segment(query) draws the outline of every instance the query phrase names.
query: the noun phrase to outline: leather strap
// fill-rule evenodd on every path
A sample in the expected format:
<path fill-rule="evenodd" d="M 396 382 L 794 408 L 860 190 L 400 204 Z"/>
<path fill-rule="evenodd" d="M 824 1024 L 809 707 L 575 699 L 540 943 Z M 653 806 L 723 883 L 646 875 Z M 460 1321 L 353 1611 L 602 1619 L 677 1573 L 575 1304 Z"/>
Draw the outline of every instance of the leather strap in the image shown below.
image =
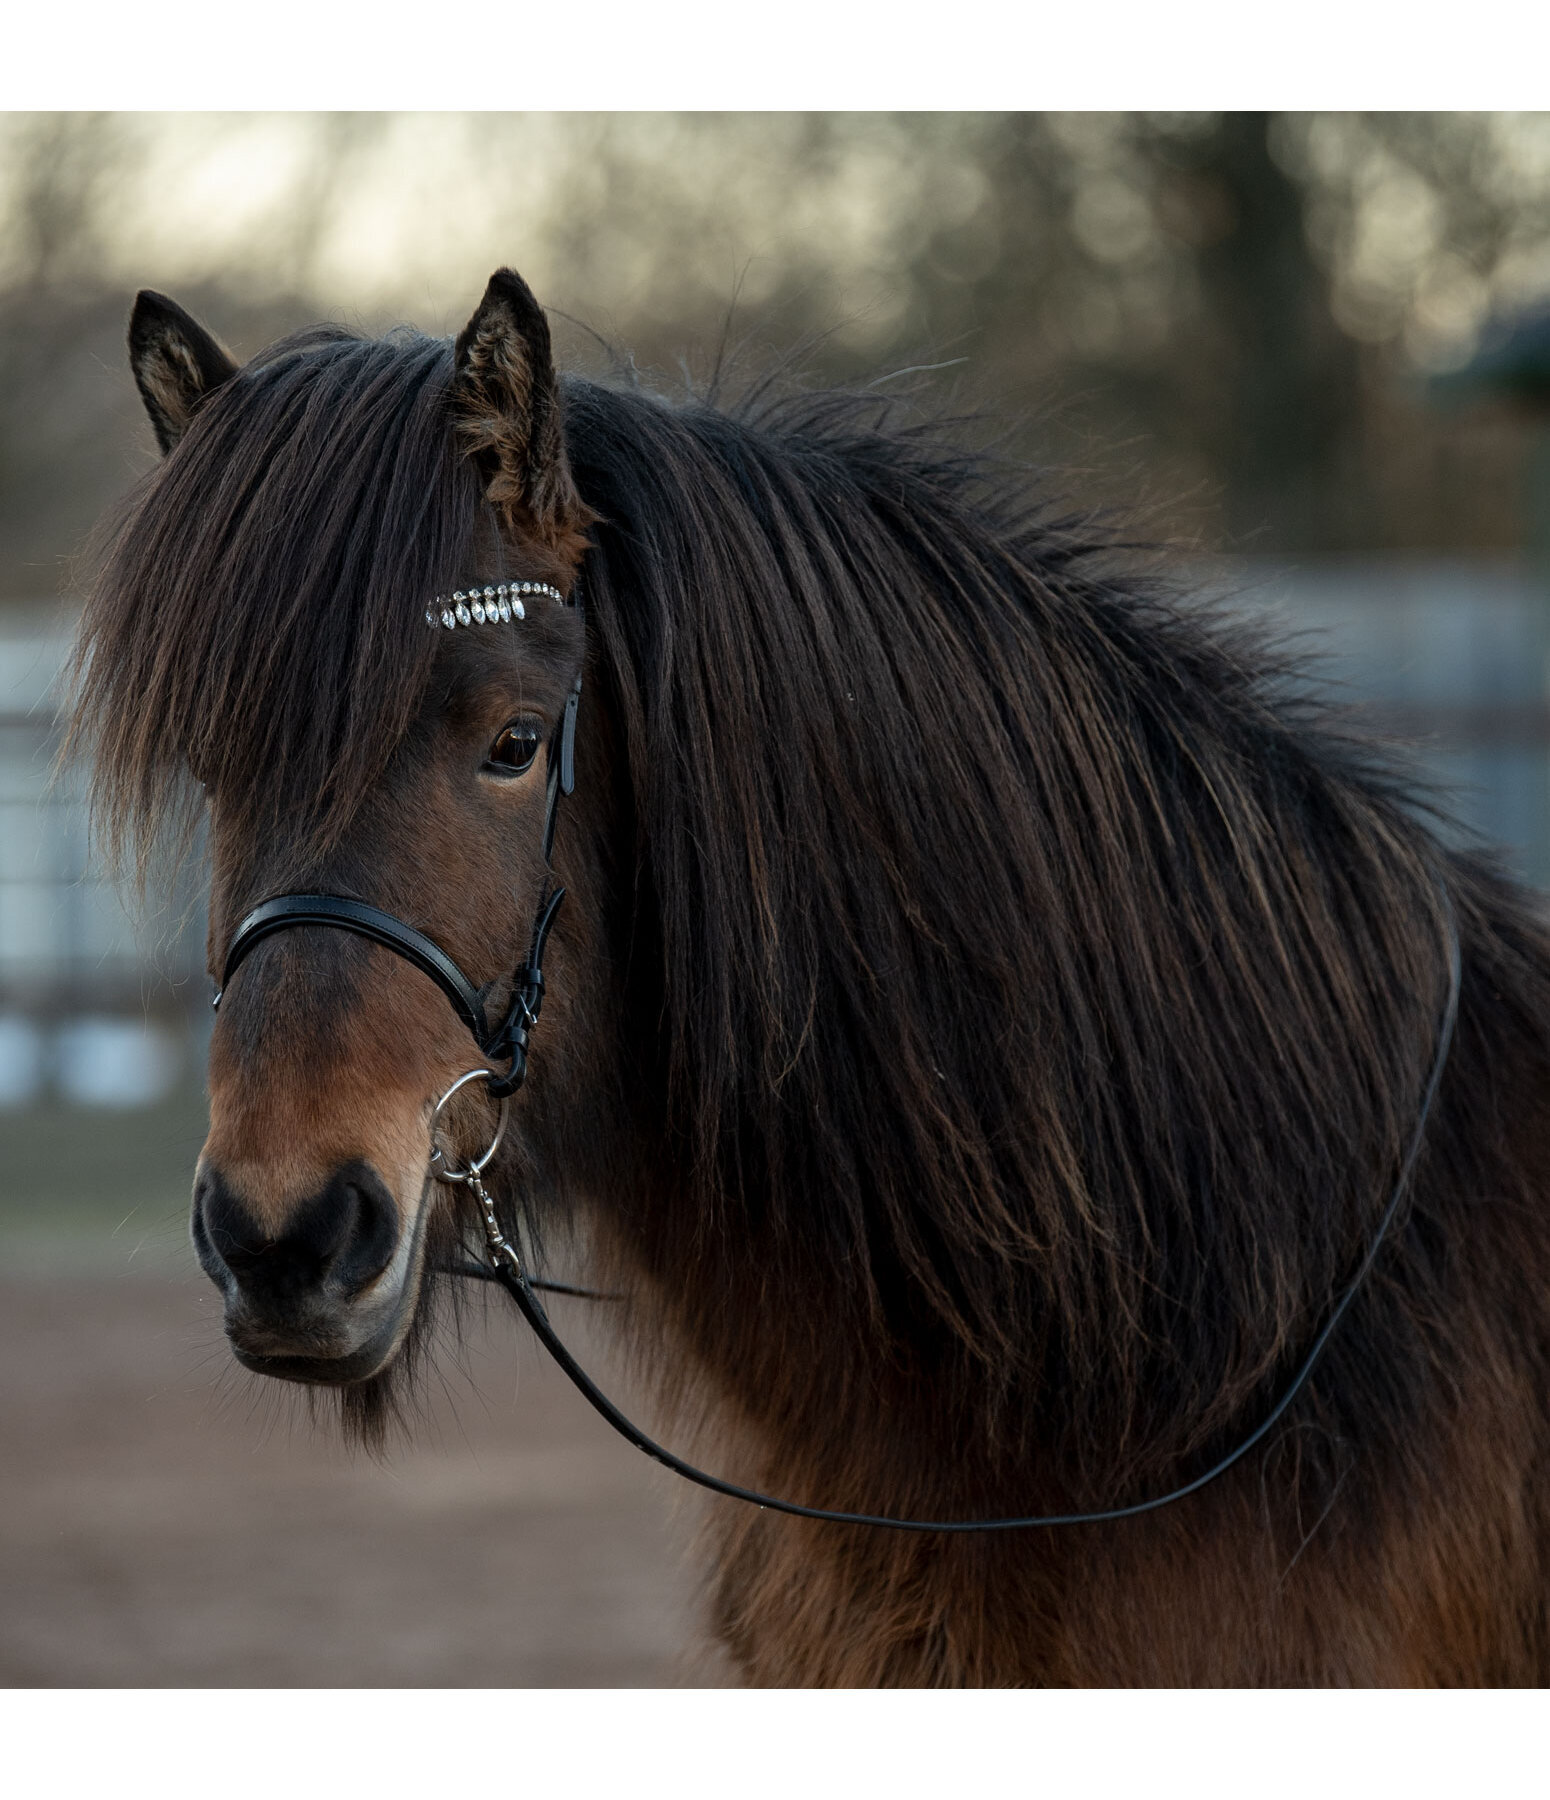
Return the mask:
<path fill-rule="evenodd" d="M 486 1020 L 481 994 L 456 964 L 433 940 L 393 915 L 358 900 L 331 894 L 289 894 L 265 900 L 243 919 L 229 945 L 220 986 L 213 1003 L 216 1009 L 237 968 L 263 940 L 279 931 L 302 926 L 321 926 L 346 930 L 391 949 L 429 977 L 442 990 L 483 1051 L 490 1052 L 502 1034 L 500 1028 L 492 1032 Z"/>

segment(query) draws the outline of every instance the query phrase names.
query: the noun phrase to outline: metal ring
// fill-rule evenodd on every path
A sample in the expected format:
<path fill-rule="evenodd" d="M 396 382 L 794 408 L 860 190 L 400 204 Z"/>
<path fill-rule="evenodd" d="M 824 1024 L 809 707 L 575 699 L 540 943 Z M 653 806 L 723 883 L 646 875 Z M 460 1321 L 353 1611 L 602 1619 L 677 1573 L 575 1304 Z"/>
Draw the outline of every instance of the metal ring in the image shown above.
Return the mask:
<path fill-rule="evenodd" d="M 493 1137 L 483 1153 L 462 1170 L 452 1169 L 435 1140 L 437 1122 L 447 1104 L 457 1092 L 470 1082 L 480 1079 L 488 1081 L 496 1079 L 495 1071 L 482 1067 L 470 1071 L 459 1077 L 445 1092 L 434 1108 L 431 1121 L 432 1148 L 430 1157 L 431 1171 L 437 1180 L 449 1183 L 464 1184 L 481 1174 L 495 1154 L 503 1138 L 509 1111 L 509 1097 L 501 1098 L 498 1120 Z M 443 1166 L 439 1168 L 435 1166 L 439 1161 Z"/>

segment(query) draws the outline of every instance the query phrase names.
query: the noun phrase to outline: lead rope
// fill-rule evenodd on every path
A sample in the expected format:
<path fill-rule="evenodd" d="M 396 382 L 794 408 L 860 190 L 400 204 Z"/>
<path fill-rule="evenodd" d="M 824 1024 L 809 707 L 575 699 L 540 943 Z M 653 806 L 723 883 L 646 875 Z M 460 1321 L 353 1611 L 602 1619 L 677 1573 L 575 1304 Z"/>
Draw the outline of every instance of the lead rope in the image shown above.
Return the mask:
<path fill-rule="evenodd" d="M 711 1491 L 765 1509 L 808 1519 L 905 1531 L 955 1533 L 1044 1528 L 1117 1521 L 1154 1511 L 1195 1493 L 1217 1479 L 1265 1439 L 1302 1390 L 1338 1324 L 1369 1273 L 1410 1182 L 1454 1036 L 1461 983 L 1461 955 L 1456 917 L 1450 895 L 1438 878 L 1448 924 L 1449 989 L 1432 1064 L 1415 1127 L 1389 1201 L 1361 1263 L 1320 1330 L 1291 1383 L 1258 1427 L 1227 1455 L 1197 1478 L 1157 1497 L 1126 1506 L 1086 1512 L 980 1520 L 926 1521 L 819 1508 L 784 1500 L 735 1484 L 696 1468 L 651 1439 L 600 1390 L 558 1337 L 534 1288 L 596 1296 L 564 1284 L 539 1282 L 527 1273 L 519 1249 L 504 1234 L 480 1174 L 496 1145 L 467 1170 L 441 1176 L 468 1185 L 480 1208 L 491 1268 L 466 1271 L 501 1281 L 554 1361 L 587 1401 L 627 1441 L 679 1476 Z"/>

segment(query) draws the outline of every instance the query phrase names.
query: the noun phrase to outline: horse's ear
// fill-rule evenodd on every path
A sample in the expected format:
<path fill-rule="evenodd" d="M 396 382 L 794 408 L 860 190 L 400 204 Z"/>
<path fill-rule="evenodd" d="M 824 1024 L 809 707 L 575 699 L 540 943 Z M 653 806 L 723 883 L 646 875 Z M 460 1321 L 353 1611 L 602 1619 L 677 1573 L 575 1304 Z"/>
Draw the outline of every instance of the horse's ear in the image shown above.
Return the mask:
<path fill-rule="evenodd" d="M 525 282 L 513 270 L 501 268 L 492 275 L 483 298 L 456 342 L 452 394 L 459 434 L 482 472 L 487 499 L 515 531 L 537 536 L 563 551 L 592 516 L 580 500 L 570 470 L 563 438 L 560 397 L 553 366 L 549 331 L 544 312 Z"/>
<path fill-rule="evenodd" d="M 144 289 L 137 296 L 129 324 L 128 339 L 131 368 L 163 454 L 170 453 L 187 429 L 198 403 L 237 373 L 237 365 L 214 337 L 172 300 L 156 292 Z"/>

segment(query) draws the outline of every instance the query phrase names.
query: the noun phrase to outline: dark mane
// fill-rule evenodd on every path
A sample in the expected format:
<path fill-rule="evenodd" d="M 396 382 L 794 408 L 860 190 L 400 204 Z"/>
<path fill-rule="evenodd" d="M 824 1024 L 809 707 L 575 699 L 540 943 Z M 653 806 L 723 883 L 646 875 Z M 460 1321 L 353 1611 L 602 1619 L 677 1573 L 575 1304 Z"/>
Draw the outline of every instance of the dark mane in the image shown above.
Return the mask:
<path fill-rule="evenodd" d="M 278 342 L 207 399 L 183 442 L 132 496 L 110 530 L 78 643 L 76 733 L 95 753 L 97 818 L 115 852 L 135 838 L 143 858 L 163 828 L 187 825 L 195 809 L 188 775 L 220 795 L 243 830 L 308 828 L 324 843 L 354 811 L 402 735 L 427 677 L 431 650 L 422 616 L 428 597 L 448 589 L 463 571 L 479 507 L 478 481 L 454 449 L 445 404 L 451 345 L 406 331 L 375 341 L 322 325 Z"/>
<path fill-rule="evenodd" d="M 879 403 L 830 394 L 762 403 L 741 415 L 571 383 L 567 434 L 582 494 L 604 520 L 586 576 L 598 679 L 626 746 L 637 825 L 634 1016 L 650 1025 L 633 1066 L 666 1071 L 660 1099 L 692 1186 L 680 1205 L 641 1216 L 637 1237 L 671 1289 L 726 1294 L 730 1255 L 804 1291 L 810 1328 L 862 1331 L 1018 1456 L 1052 1420 L 1112 1500 L 1117 1469 L 1172 1461 L 1213 1441 L 1303 1346 L 1381 1212 L 1427 1069 L 1446 978 L 1441 870 L 1468 885 L 1418 821 L 1401 784 L 1279 681 L 1277 661 L 1250 634 L 1189 614 L 1160 586 L 1104 573 L 1104 545 L 1045 517 L 979 459 L 894 422 Z M 732 1345 L 733 1324 L 690 1319 L 714 1365 L 801 1360 L 801 1343 Z M 1000 1403 L 1038 1393 L 1041 1417 Z M 1354 1326 L 1344 1346 L 1356 1365 L 1368 1349 Z"/>

